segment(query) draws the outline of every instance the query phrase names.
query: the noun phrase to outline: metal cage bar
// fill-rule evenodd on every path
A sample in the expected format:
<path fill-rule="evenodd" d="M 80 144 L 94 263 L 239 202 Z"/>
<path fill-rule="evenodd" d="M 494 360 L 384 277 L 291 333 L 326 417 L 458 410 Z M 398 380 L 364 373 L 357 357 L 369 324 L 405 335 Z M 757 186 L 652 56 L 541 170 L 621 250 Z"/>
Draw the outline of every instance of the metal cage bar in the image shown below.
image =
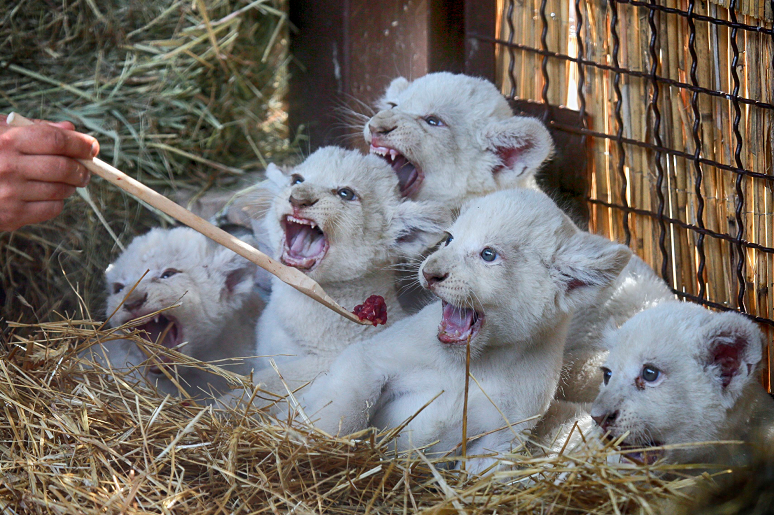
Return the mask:
<path fill-rule="evenodd" d="M 731 65 L 731 73 L 734 85 L 731 99 L 734 111 L 733 131 L 736 144 L 734 152 L 734 160 L 737 167 L 743 168 L 741 153 L 743 145 L 743 139 L 739 127 L 741 116 L 741 109 L 737 97 L 740 87 L 740 80 L 737 70 L 739 55 L 737 40 L 738 27 L 736 13 L 736 0 L 732 0 L 729 6 L 729 13 L 732 21 L 731 40 L 731 45 L 733 53 L 733 59 Z M 745 294 L 746 284 L 744 273 L 746 259 L 745 250 L 741 243 L 744 236 L 744 222 L 742 215 L 745 204 L 745 198 L 742 186 L 743 175 L 737 175 L 735 183 L 736 191 L 736 215 L 737 233 L 736 241 L 737 247 L 737 264 L 736 268 L 738 285 L 737 303 L 740 311 L 746 312 Z"/>
<path fill-rule="evenodd" d="M 705 202 L 701 191 L 703 176 L 702 164 L 700 160 L 702 152 L 702 141 L 699 130 L 700 130 L 701 118 L 698 103 L 699 90 L 693 90 L 691 97 L 691 108 L 694 118 L 692 133 L 694 144 L 694 150 L 693 159 L 695 175 L 695 191 L 697 202 L 696 214 L 697 224 L 700 229 L 705 229 L 704 220 L 704 212 Z M 689 52 L 691 57 L 690 80 L 695 89 L 699 87 L 697 75 L 698 59 L 695 45 L 696 35 L 696 28 L 694 15 L 695 1 L 691 0 L 689 4 L 688 14 L 689 40 Z M 706 281 L 704 275 L 706 260 L 704 248 L 704 233 L 700 232 L 697 239 L 696 248 L 699 255 L 699 261 L 696 278 L 699 289 L 698 297 L 704 299 L 706 295 Z"/>
<path fill-rule="evenodd" d="M 622 140 L 623 136 L 624 124 L 622 115 L 623 97 L 620 85 L 622 73 L 616 70 L 614 77 L 613 86 L 616 95 L 615 110 L 616 127 L 617 129 L 615 137 L 617 144 L 618 160 L 616 168 L 621 182 L 620 191 L 621 201 L 624 206 L 628 207 L 627 193 L 628 191 L 628 180 L 624 169 L 625 165 L 626 153 Z M 615 0 L 609 0 L 608 4 L 611 11 L 610 27 L 613 43 L 612 57 L 613 63 L 613 67 L 617 70 L 621 69 L 619 61 L 620 43 L 620 39 L 618 35 L 618 12 L 617 5 Z M 629 225 L 629 212 L 624 209 L 622 222 L 625 238 L 625 244 L 628 246 L 631 242 L 631 231 Z"/>
<path fill-rule="evenodd" d="M 653 131 L 654 139 L 656 147 L 663 147 L 661 135 L 661 116 L 658 104 L 660 88 L 658 81 L 656 80 L 659 62 L 658 55 L 656 50 L 657 28 L 655 21 L 655 10 L 650 10 L 648 14 L 648 21 L 650 32 L 650 37 L 648 49 L 651 62 L 651 82 L 652 94 L 650 102 L 650 108 L 653 113 Z M 664 217 L 665 201 L 663 188 L 665 173 L 662 161 L 662 154 L 661 150 L 655 150 L 654 160 L 657 171 L 656 192 L 658 202 L 657 215 L 659 226 L 659 238 L 658 243 L 662 258 L 661 275 L 664 280 L 669 282 L 668 271 L 669 256 L 666 247 L 666 225 Z M 656 0 L 651 0 L 652 4 Z"/>

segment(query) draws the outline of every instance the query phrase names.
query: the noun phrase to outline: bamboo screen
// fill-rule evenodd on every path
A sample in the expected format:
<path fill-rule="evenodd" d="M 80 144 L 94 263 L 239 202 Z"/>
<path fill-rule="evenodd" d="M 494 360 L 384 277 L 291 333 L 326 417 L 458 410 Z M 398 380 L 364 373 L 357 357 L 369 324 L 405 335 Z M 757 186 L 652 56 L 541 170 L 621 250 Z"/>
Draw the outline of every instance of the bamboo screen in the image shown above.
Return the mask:
<path fill-rule="evenodd" d="M 774 176 L 772 170 L 772 146 L 774 103 L 774 33 L 771 22 L 774 0 L 716 0 L 708 3 L 691 0 L 499 0 L 498 36 L 495 42 L 502 91 L 508 96 L 570 107 L 585 114 L 585 128 L 556 127 L 584 134 L 591 154 L 590 229 L 628 244 L 668 282 L 679 296 L 719 310 L 739 310 L 758 320 L 768 336 L 769 346 L 764 384 L 771 389 L 771 338 L 774 333 Z"/>

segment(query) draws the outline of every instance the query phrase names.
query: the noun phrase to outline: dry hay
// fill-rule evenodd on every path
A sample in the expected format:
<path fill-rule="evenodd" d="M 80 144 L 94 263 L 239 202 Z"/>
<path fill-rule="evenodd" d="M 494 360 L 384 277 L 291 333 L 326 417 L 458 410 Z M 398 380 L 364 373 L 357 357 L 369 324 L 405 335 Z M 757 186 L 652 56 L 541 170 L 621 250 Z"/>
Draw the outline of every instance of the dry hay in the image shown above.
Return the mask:
<path fill-rule="evenodd" d="M 294 153 L 282 98 L 286 88 L 287 36 L 288 25 L 283 0 L 143 0 L 75 1 L 20 0 L 0 9 L 0 114 L 13 110 L 25 116 L 55 120 L 67 119 L 101 141 L 101 158 L 164 193 L 185 190 L 195 198 L 211 187 L 239 187 L 246 171 L 262 170 L 268 160 L 283 160 Z M 159 213 L 152 213 L 96 178 L 89 188 L 97 210 L 77 195 L 67 203 L 65 215 L 51 222 L 0 236 L 0 292 L 0 317 L 12 320 L 46 320 L 55 309 L 74 314 L 80 305 L 70 285 L 75 285 L 93 310 L 101 304 L 101 275 L 120 249 L 105 225 L 125 244 L 146 227 L 172 222 Z"/>
<path fill-rule="evenodd" d="M 663 503 L 685 496 L 684 489 L 694 482 L 673 466 L 671 480 L 653 472 L 667 470 L 665 465 L 646 467 L 608 463 L 608 457 L 619 452 L 611 447 L 551 458 L 514 454 L 515 470 L 496 473 L 494 478 L 465 478 L 460 472 L 443 469 L 444 457 L 428 458 L 416 452 L 396 456 L 390 445 L 396 433 L 379 436 L 368 430 L 345 438 L 334 438 L 306 425 L 282 423 L 260 414 L 231 413 L 174 397 L 161 397 L 123 372 L 85 367 L 76 354 L 91 345 L 117 338 L 116 331 L 88 321 L 64 320 L 32 326 L 33 339 L 14 334 L 0 348 L 0 512 L 13 513 L 413 513 L 422 511 L 444 513 L 663 513 Z"/>

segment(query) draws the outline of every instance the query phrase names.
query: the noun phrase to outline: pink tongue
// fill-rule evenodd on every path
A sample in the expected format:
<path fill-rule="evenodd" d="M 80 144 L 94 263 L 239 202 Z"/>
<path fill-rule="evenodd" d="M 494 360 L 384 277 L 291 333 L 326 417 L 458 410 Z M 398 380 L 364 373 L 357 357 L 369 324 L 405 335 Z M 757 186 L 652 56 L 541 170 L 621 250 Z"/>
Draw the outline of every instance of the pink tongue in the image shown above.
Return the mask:
<path fill-rule="evenodd" d="M 396 172 L 401 190 L 405 190 L 407 188 L 413 183 L 417 176 L 417 172 L 415 166 L 402 157 L 396 159 L 393 167 Z"/>
<path fill-rule="evenodd" d="M 170 323 L 169 319 L 163 319 L 157 322 L 153 320 L 139 327 L 147 333 L 147 337 L 149 341 L 163 345 L 167 347 L 171 347 L 175 339 L 176 329 L 174 326 L 169 330 L 165 336 L 164 341 L 158 341 L 159 338 Z"/>
<path fill-rule="evenodd" d="M 318 234 L 314 233 L 311 228 L 304 227 L 300 229 L 298 233 L 293 238 L 291 242 L 290 249 L 291 253 L 295 256 L 304 257 L 314 257 L 318 255 L 322 252 L 324 245 L 324 238 Z"/>
<path fill-rule="evenodd" d="M 446 333 L 451 334 L 455 333 L 460 335 L 469 329 L 473 322 L 474 310 L 461 308 L 448 304 L 443 305 L 443 317 L 441 325 Z"/>
<path fill-rule="evenodd" d="M 308 237 L 308 231 L 304 230 L 300 230 L 293 239 L 291 243 L 290 249 L 294 254 L 299 255 L 301 254 L 305 246 L 306 241 Z"/>

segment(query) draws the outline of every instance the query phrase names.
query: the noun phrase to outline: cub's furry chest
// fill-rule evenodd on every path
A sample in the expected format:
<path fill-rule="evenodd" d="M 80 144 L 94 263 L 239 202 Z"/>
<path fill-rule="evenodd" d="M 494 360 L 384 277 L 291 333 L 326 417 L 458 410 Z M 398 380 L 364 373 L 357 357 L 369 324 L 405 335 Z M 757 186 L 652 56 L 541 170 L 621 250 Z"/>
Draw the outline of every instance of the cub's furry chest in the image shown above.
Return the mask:
<path fill-rule="evenodd" d="M 414 417 L 403 432 L 398 441 L 399 448 L 404 449 L 428 444 L 435 440 L 440 441 L 430 449 L 453 449 L 462 441 L 462 423 L 465 412 L 464 365 L 460 369 L 408 374 L 387 384 L 373 415 L 371 425 L 382 428 L 397 427 L 410 418 Z M 469 384 L 467 414 L 468 438 L 486 433 L 494 428 L 506 426 L 506 421 L 501 414 L 501 410 L 512 411 L 509 401 L 504 397 L 501 385 L 490 382 L 482 382 L 481 389 L 472 379 Z M 519 420 L 511 420 L 514 430 L 521 431 L 534 425 L 534 421 L 518 424 Z"/>
<path fill-rule="evenodd" d="M 387 324 L 378 326 L 359 325 L 337 314 L 314 300 L 284 284 L 279 285 L 275 284 L 270 305 L 271 309 L 263 323 L 279 326 L 287 337 L 289 345 L 287 349 L 293 347 L 305 354 L 327 358 L 333 358 L 351 343 L 365 339 L 388 326 L 403 314 L 396 302 L 392 286 L 386 298 L 388 315 Z M 348 303 L 345 299 L 336 298 L 347 309 L 353 308 L 355 300 Z"/>

